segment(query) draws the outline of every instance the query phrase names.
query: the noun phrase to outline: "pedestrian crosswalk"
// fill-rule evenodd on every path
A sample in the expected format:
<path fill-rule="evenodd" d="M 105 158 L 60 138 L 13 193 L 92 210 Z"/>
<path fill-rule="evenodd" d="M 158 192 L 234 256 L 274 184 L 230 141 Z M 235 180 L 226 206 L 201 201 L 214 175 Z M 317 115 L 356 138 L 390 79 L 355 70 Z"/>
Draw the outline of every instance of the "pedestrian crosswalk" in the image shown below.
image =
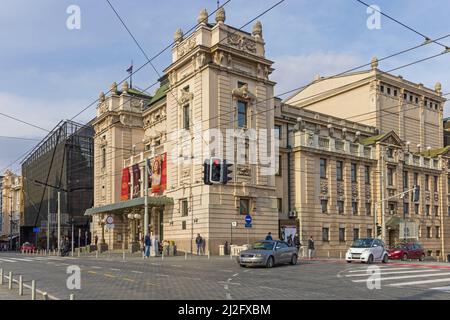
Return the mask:
<path fill-rule="evenodd" d="M 410 266 L 406 265 L 402 266 L 380 266 L 372 265 L 348 270 L 341 276 L 355 284 L 364 284 L 378 282 L 382 287 L 401 288 L 415 288 L 439 291 L 447 293 L 450 293 L 450 267 L 442 266 Z"/>
<path fill-rule="evenodd" d="M 11 263 L 30 262 L 51 261 L 63 261 L 72 259 L 76 259 L 77 258 L 69 257 L 63 257 L 51 256 L 25 257 L 10 257 L 12 256 L 2 257 L 0 255 L 0 263 Z"/>

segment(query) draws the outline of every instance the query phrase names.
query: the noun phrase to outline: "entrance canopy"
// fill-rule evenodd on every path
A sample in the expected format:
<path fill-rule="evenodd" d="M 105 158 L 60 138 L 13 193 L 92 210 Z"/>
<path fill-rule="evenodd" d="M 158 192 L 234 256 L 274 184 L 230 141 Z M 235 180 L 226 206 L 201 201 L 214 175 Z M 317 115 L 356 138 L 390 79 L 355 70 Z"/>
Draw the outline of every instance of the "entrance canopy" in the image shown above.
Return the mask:
<path fill-rule="evenodd" d="M 145 202 L 145 197 L 141 197 L 143 198 L 138 198 L 126 201 L 124 201 L 104 206 L 100 207 L 92 208 L 86 210 L 85 216 L 90 216 L 101 213 L 104 213 L 129 209 L 136 207 L 144 206 Z M 167 205 L 173 205 L 174 203 L 173 198 L 163 196 L 159 197 L 147 197 L 148 201 L 148 205 L 151 207 L 157 207 Z"/>

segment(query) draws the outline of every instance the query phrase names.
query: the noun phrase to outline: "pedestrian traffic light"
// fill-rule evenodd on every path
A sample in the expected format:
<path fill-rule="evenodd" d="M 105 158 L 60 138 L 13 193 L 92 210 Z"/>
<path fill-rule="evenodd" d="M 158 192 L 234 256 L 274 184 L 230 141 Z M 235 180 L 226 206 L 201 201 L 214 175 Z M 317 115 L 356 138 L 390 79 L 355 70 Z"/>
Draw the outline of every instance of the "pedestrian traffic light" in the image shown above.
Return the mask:
<path fill-rule="evenodd" d="M 382 234 L 382 227 L 377 224 L 377 236 L 381 236 Z"/>
<path fill-rule="evenodd" d="M 413 194 L 413 202 L 419 202 L 420 200 L 420 186 L 416 185 L 415 187 L 414 185 Z"/>
<path fill-rule="evenodd" d="M 229 168 L 233 166 L 233 164 L 228 164 L 226 159 L 223 161 L 222 170 L 223 170 L 222 175 L 222 180 L 223 185 L 227 185 L 229 181 L 233 180 L 231 174 L 234 172 Z"/>
<path fill-rule="evenodd" d="M 210 174 L 211 168 L 210 159 L 206 159 L 204 163 L 204 181 L 205 185 L 210 185 L 212 184 L 210 180 Z"/>
<path fill-rule="evenodd" d="M 222 182 L 222 166 L 223 160 L 218 158 L 211 158 L 210 163 L 210 183 L 213 184 L 221 184 Z"/>

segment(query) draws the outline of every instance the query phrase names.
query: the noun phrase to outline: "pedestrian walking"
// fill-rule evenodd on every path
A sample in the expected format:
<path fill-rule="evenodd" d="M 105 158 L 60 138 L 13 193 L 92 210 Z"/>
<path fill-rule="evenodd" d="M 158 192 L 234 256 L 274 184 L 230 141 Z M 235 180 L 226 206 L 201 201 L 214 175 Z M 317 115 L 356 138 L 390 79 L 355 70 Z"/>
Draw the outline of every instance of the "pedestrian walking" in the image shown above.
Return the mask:
<path fill-rule="evenodd" d="M 292 235 L 289 235 L 288 238 L 287 242 L 288 246 L 292 247 L 293 246 L 293 242 Z"/>
<path fill-rule="evenodd" d="M 198 234 L 195 241 L 197 246 L 197 255 L 200 255 L 203 248 L 203 239 L 200 234 Z"/>
<path fill-rule="evenodd" d="M 97 246 L 98 242 L 98 236 L 96 235 L 94 239 L 95 246 Z"/>
<path fill-rule="evenodd" d="M 266 237 L 265 240 L 268 241 L 272 241 L 273 240 L 271 232 L 269 232 Z"/>
<path fill-rule="evenodd" d="M 312 259 L 314 255 L 315 247 L 313 238 L 312 235 L 308 241 L 308 255 L 309 259 Z"/>
<path fill-rule="evenodd" d="M 150 255 L 151 239 L 149 235 L 146 235 L 144 239 L 144 258 L 146 258 L 148 259 Z"/>

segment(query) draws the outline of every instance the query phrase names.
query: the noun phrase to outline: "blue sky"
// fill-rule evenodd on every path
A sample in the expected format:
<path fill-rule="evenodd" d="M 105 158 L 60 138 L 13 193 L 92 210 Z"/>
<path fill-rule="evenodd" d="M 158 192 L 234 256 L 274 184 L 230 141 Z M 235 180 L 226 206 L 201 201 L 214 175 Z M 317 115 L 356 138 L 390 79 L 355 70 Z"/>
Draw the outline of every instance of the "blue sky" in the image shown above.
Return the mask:
<path fill-rule="evenodd" d="M 113 81 L 121 81 L 126 75 L 125 71 L 133 58 L 135 66 L 143 65 L 145 59 L 117 19 L 105 0 L 1 0 L 0 21 L 0 111 L 51 130 L 62 119 L 70 118 L 97 98 L 100 91 L 107 91 Z M 316 74 L 331 75 L 370 61 L 372 56 L 382 57 L 422 43 L 421 37 L 382 16 L 380 30 L 369 30 L 365 24 L 369 16 L 365 7 L 353 0 L 287 0 L 262 18 L 267 57 L 275 62 L 275 72 L 271 77 L 278 82 L 277 94 L 307 84 Z M 172 42 L 174 31 L 180 26 L 184 31 L 195 25 L 199 10 L 206 7 L 210 13 L 216 8 L 216 0 L 169 0 L 165 1 L 135 0 L 110 0 L 150 57 Z M 376 0 L 368 2 L 432 38 L 450 34 L 450 22 L 448 18 L 450 0 L 423 1 L 419 0 Z M 394 72 L 414 82 L 420 82 L 432 88 L 437 81 L 442 82 L 444 93 L 450 92 L 450 54 L 427 62 Z M 240 27 L 277 0 L 233 0 L 226 6 L 227 24 Z M 35 142 L 0 138 L 0 170 L 32 147 Z M 442 48 L 436 45 L 429 45 L 413 52 L 380 63 L 381 70 L 387 70 L 441 52 Z M 38 138 L 45 136 L 45 132 L 1 117 L 0 136 L 14 136 Z M 81 7 L 81 30 L 66 29 L 67 9 L 71 4 Z M 144 88 L 155 82 L 158 76 L 149 66 L 135 75 L 134 81 L 137 86 Z M 153 62 L 160 73 L 170 62 L 170 50 Z M 84 123 L 95 115 L 95 106 L 74 120 Z M 442 41 L 450 46 L 450 37 Z"/>

